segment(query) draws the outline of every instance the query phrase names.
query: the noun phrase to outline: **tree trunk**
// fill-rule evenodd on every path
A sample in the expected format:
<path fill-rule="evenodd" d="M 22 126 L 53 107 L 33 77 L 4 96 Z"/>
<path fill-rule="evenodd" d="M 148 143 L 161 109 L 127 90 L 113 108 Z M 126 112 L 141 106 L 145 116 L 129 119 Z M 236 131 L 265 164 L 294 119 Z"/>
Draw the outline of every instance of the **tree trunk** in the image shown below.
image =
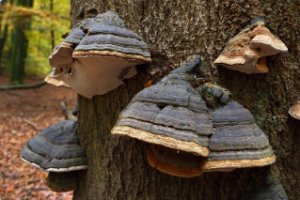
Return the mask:
<path fill-rule="evenodd" d="M 235 99 L 249 109 L 254 115 L 259 126 L 267 133 L 277 157 L 277 161 L 271 168 L 272 173 L 280 179 L 291 200 L 299 199 L 300 193 L 300 123 L 288 116 L 287 111 L 289 107 L 300 95 L 300 72 L 299 68 L 300 58 L 300 1 L 264 0 L 236 1 L 202 0 L 181 1 L 167 0 L 135 0 L 127 1 L 107 0 L 103 1 L 71 0 L 71 15 L 73 24 L 84 18 L 109 10 L 115 10 L 126 23 L 127 27 L 142 35 L 151 48 L 153 62 L 148 66 L 140 66 L 138 75 L 119 88 L 104 95 L 95 97 L 91 101 L 79 96 L 79 128 L 78 133 L 82 144 L 86 149 L 89 165 L 89 169 L 81 175 L 79 188 L 74 194 L 74 199 L 196 199 L 215 200 L 226 199 L 234 200 L 242 197 L 243 192 L 253 185 L 260 184 L 269 167 L 236 170 L 229 173 L 206 173 L 198 178 L 186 179 L 169 176 L 161 173 L 150 167 L 147 163 L 145 155 L 145 150 L 148 144 L 133 139 L 112 137 L 110 131 L 117 119 L 120 112 L 149 79 L 158 79 L 162 76 L 151 77 L 145 72 L 145 68 L 157 67 L 170 69 L 176 66 L 190 55 L 194 53 L 200 53 L 204 60 L 203 64 L 207 77 L 218 82 L 232 92 Z M 215 67 L 212 63 L 224 47 L 226 42 L 248 24 L 252 17 L 265 16 L 269 23 L 267 27 L 289 47 L 289 53 L 268 58 L 269 73 L 265 75 L 248 75 L 237 72 Z"/>
<path fill-rule="evenodd" d="M 5 21 L 4 30 L 1 30 L 0 35 L 1 33 L 0 40 L 0 74 L 3 72 L 1 71 L 4 67 L 3 63 L 4 63 L 3 55 L 4 51 L 4 47 L 7 39 L 8 33 L 8 25 L 6 23 Z"/>
<path fill-rule="evenodd" d="M 3 63 L 4 59 L 3 58 L 3 53 L 5 44 L 7 39 L 8 31 L 8 25 L 6 21 L 5 22 L 1 16 L 0 18 L 0 75 L 2 72 L 3 67 L 4 69 Z M 0 6 L 5 6 L 6 2 L 6 0 L 2 0 L 0 3 Z"/>
<path fill-rule="evenodd" d="M 51 27 L 50 33 L 51 43 L 51 49 L 54 49 L 55 45 L 55 36 L 53 24 L 52 22 Z M 53 13 L 54 11 L 54 5 L 53 0 L 50 0 L 50 12 Z"/>

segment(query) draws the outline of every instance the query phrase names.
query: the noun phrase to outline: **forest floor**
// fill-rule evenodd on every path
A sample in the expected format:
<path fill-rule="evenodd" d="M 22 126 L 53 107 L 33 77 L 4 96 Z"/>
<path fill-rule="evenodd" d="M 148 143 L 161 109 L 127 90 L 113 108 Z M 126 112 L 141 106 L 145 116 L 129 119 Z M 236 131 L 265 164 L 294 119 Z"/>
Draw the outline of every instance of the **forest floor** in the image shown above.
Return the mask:
<path fill-rule="evenodd" d="M 35 89 L 0 91 L 0 200 L 38 200 L 42 199 L 53 200 L 65 200 L 72 199 L 72 192 L 64 193 L 57 193 L 53 192 L 45 185 L 45 179 L 48 174 L 24 162 L 20 158 L 20 151 L 27 141 L 35 135 L 41 130 L 56 122 L 65 119 L 60 106 L 61 101 L 66 102 L 70 109 L 76 104 L 76 94 L 71 90 L 67 88 L 59 88 L 48 85 L 46 85 Z M 6 77 L 0 76 L 0 84 L 5 84 L 8 80 Z M 27 78 L 26 82 L 36 82 L 37 80 Z"/>

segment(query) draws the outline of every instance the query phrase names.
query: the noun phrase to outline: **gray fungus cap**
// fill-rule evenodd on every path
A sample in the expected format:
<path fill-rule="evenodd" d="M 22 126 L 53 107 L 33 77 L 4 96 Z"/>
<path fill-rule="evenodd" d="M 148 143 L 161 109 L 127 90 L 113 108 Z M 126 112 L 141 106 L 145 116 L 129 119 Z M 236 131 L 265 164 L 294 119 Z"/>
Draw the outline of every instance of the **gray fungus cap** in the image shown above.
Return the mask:
<path fill-rule="evenodd" d="M 87 162 L 85 152 L 83 148 L 79 144 L 79 142 L 76 134 L 77 122 L 69 120 L 66 120 L 50 126 L 42 131 L 37 135 L 28 141 L 21 153 L 21 158 L 32 165 L 37 167 L 45 171 L 52 172 L 66 172 L 73 171 L 82 170 L 87 168 Z"/>
<path fill-rule="evenodd" d="M 213 131 L 213 125 L 209 118 L 208 110 L 204 101 L 195 89 L 190 84 L 175 73 L 170 72 L 170 76 L 165 77 L 163 80 L 152 86 L 144 89 L 136 95 L 128 106 L 124 110 L 121 114 L 117 123 L 111 132 L 114 134 L 126 135 L 135 138 L 154 144 L 161 145 L 170 148 L 189 152 L 206 157 L 208 154 L 209 137 Z M 185 75 L 200 62 L 200 57 L 194 57 L 190 62 L 183 65 L 181 70 L 175 70 Z"/>
<path fill-rule="evenodd" d="M 61 57 L 68 57 L 63 66 L 57 64 L 52 66 L 56 67 L 55 71 L 56 77 L 52 73 L 48 76 L 47 81 L 58 86 L 62 83 L 71 87 L 77 93 L 87 98 L 91 98 L 96 95 L 102 95 L 122 85 L 124 79 L 129 79 L 137 74 L 135 66 L 147 63 L 151 61 L 150 51 L 148 46 L 139 35 L 126 28 L 122 20 L 116 12 L 108 11 L 98 15 L 94 18 L 89 18 L 82 21 L 71 31 L 69 35 L 62 43 L 63 45 L 68 44 L 73 44 L 72 48 L 65 53 L 60 55 L 56 50 L 51 55 L 49 60 L 52 64 L 54 59 L 57 63 L 61 63 Z M 57 80 L 56 83 L 53 79 Z"/>
<path fill-rule="evenodd" d="M 203 89 L 220 102 L 214 107 L 209 105 L 204 93 L 193 87 L 188 78 L 191 70 L 201 63 L 199 56 L 195 56 L 188 62 L 183 64 L 157 83 L 137 93 L 126 108 L 122 111 L 116 124 L 112 130 L 112 134 L 119 135 L 124 135 L 153 144 L 158 145 L 178 151 L 186 152 L 202 157 L 205 161 L 201 163 L 201 171 L 228 171 L 236 168 L 255 167 L 269 165 L 275 162 L 275 157 L 266 135 L 255 123 L 255 121 L 250 111 L 245 108 L 237 102 L 230 99 L 231 94 L 227 89 L 211 84 L 205 83 Z M 164 163 L 162 160 L 166 155 L 156 156 L 163 151 L 156 148 L 152 148 L 148 154 L 148 160 L 151 165 L 160 170 L 170 174 L 179 173 L 178 176 L 189 177 L 196 174 L 201 174 L 198 170 L 200 168 L 193 168 L 194 174 L 187 174 L 185 170 L 174 160 L 175 166 L 171 166 L 169 161 Z M 169 160 L 176 157 L 176 152 L 168 158 Z M 178 160 L 183 160 L 183 156 L 178 154 Z"/>

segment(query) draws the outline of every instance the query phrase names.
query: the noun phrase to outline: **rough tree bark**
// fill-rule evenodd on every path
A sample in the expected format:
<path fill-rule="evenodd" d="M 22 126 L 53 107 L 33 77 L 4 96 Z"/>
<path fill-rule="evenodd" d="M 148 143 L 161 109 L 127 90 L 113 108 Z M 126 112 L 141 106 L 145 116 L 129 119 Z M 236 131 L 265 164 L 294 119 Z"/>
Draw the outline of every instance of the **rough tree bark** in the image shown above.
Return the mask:
<path fill-rule="evenodd" d="M 232 91 L 235 99 L 252 111 L 258 124 L 268 135 L 277 156 L 277 162 L 271 168 L 272 173 L 281 180 L 291 200 L 300 199 L 300 124 L 288 116 L 287 111 L 292 102 L 300 97 L 300 71 L 299 67 L 300 59 L 300 3 L 296 0 L 287 1 L 281 0 L 252 0 L 248 1 L 232 0 L 193 0 L 189 1 L 169 0 L 129 0 L 125 1 L 113 0 L 71 0 L 71 15 L 73 24 L 82 19 L 107 10 L 114 10 L 123 18 L 127 26 L 142 35 L 151 47 L 153 62 L 148 66 L 140 66 L 138 75 L 119 88 L 102 96 L 98 96 L 90 100 L 79 96 L 79 129 L 78 133 L 82 144 L 86 149 L 89 165 L 89 169 L 80 176 L 80 187 L 74 194 L 74 199 L 197 199 L 214 200 L 227 199 L 233 200 L 238 199 L 246 189 L 261 182 L 264 174 L 269 168 L 246 169 L 236 170 L 229 173 L 207 173 L 200 177 L 191 179 L 177 178 L 163 174 L 151 168 L 147 163 L 145 156 L 146 144 L 133 139 L 112 137 L 109 132 L 117 119 L 119 113 L 127 104 L 134 94 L 143 88 L 143 84 L 151 78 L 157 79 L 162 76 L 149 77 L 145 71 L 145 67 L 166 67 L 170 69 L 178 64 L 191 54 L 200 53 L 204 59 L 204 66 L 208 77 L 218 82 Z M 273 57 L 268 60 L 270 71 L 267 75 L 247 75 L 221 68 L 214 67 L 212 63 L 224 47 L 227 40 L 235 35 L 249 23 L 250 19 L 259 16 L 265 16 L 273 33 L 278 36 L 289 47 L 289 53 Z"/>

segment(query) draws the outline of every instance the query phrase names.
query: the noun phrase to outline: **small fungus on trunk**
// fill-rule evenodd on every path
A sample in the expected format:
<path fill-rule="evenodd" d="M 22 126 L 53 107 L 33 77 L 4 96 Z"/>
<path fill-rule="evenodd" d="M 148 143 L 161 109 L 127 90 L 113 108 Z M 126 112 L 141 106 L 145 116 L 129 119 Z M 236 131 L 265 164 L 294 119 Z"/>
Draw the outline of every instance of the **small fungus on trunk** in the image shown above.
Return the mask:
<path fill-rule="evenodd" d="M 286 52 L 289 50 L 284 43 L 280 39 L 273 35 L 267 27 L 265 22 L 262 18 L 258 18 L 252 22 L 250 26 L 247 27 L 243 30 L 235 37 L 228 41 L 227 45 L 219 56 L 214 62 L 214 64 L 223 66 L 229 69 L 238 71 L 249 74 L 256 73 L 268 73 L 268 66 L 267 68 L 265 57 L 275 55 L 282 52 Z"/>
<path fill-rule="evenodd" d="M 300 101 L 297 101 L 294 105 L 290 107 L 288 112 L 290 116 L 294 118 L 295 119 L 300 120 Z"/>

